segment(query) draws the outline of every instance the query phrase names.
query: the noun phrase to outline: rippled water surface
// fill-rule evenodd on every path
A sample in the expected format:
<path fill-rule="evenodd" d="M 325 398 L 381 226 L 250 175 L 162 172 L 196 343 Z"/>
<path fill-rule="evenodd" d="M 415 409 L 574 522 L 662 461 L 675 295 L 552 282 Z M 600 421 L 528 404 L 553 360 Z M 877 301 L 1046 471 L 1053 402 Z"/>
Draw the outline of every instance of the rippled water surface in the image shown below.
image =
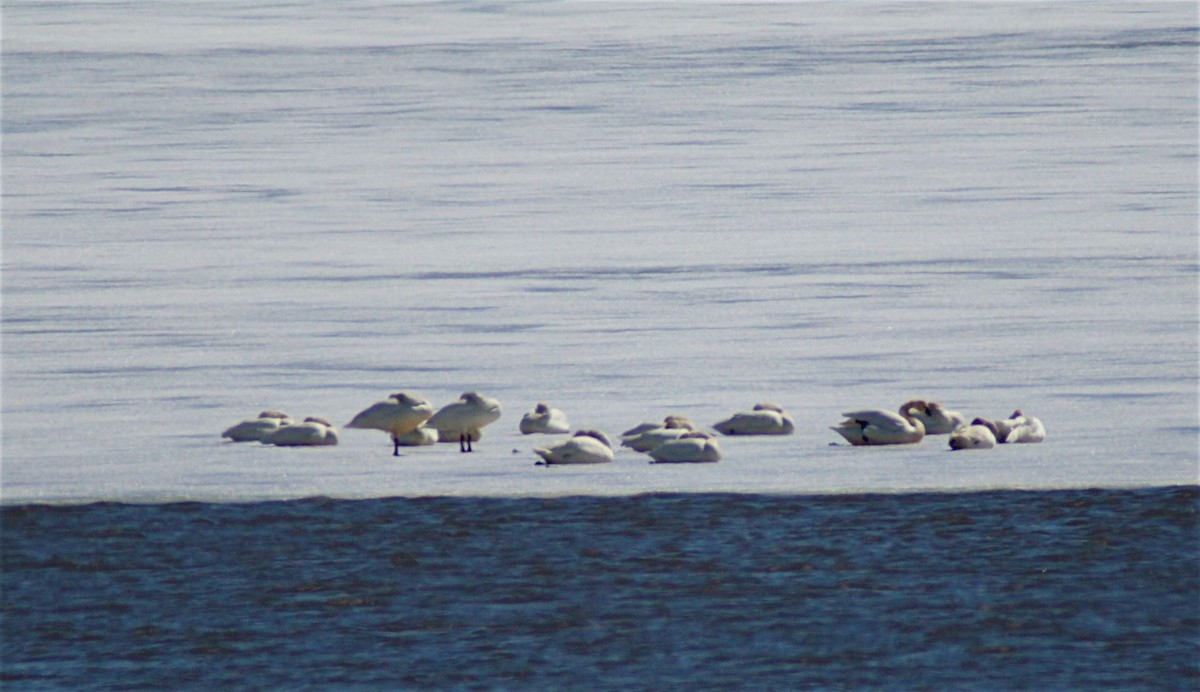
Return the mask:
<path fill-rule="evenodd" d="M 6 687 L 268 687 L 327 686 L 628 688 L 784 688 L 1193 689 L 1200 679 L 1199 495 L 1194 489 L 813 496 L 710 495 L 694 494 L 532 499 L 441 498 L 239 504 L 29 506 L 0 509 L 3 526 L 3 673 Z"/>

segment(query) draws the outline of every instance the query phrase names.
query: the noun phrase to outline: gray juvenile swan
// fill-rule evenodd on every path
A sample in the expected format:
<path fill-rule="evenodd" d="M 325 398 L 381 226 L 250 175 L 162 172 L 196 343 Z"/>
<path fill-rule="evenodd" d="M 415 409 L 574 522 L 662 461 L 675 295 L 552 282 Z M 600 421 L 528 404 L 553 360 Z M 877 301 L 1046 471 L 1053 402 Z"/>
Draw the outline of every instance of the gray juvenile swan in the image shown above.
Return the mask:
<path fill-rule="evenodd" d="M 387 432 L 391 435 L 394 446 L 393 456 L 399 456 L 399 447 L 403 445 L 402 439 L 417 429 L 434 414 L 432 405 L 427 401 L 404 392 L 398 392 L 358 413 L 345 427 L 356 429 L 373 429 Z"/>
<path fill-rule="evenodd" d="M 459 400 L 443 407 L 430 418 L 426 425 L 438 429 L 439 441 L 450 442 L 458 441 L 460 445 L 460 452 L 473 452 L 471 442 L 480 440 L 482 428 L 499 419 L 501 414 L 499 401 L 472 391 L 467 391 L 462 394 Z"/>

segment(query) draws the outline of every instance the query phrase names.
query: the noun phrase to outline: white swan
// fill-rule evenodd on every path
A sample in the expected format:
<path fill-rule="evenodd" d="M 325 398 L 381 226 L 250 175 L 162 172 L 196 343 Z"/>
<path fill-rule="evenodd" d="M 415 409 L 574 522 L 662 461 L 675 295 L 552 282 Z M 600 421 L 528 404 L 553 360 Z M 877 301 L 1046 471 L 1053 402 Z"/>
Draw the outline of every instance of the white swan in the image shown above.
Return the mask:
<path fill-rule="evenodd" d="M 603 432 L 588 429 L 577 431 L 574 436 L 553 442 L 541 448 L 535 448 L 534 452 L 540 456 L 546 464 L 590 464 L 611 462 L 614 457 L 611 441 Z"/>
<path fill-rule="evenodd" d="M 982 418 L 975 418 L 970 425 L 960 427 L 949 435 L 949 445 L 952 450 L 977 449 L 991 449 L 997 444 L 997 427 L 993 422 Z"/>
<path fill-rule="evenodd" d="M 924 424 L 915 414 L 915 409 L 906 404 L 901 410 L 900 414 L 878 409 L 865 410 L 843 413 L 846 419 L 838 425 L 831 428 L 854 446 L 875 445 L 910 444 L 920 442 L 925 434 Z"/>
<path fill-rule="evenodd" d="M 795 423 L 791 416 L 782 408 L 776 405 L 767 403 L 761 403 L 754 406 L 753 411 L 735 413 L 730 417 L 715 424 L 713 428 L 725 435 L 791 435 L 795 429 Z"/>
<path fill-rule="evenodd" d="M 430 418 L 426 425 L 438 429 L 439 441 L 446 442 L 459 441 L 461 452 L 472 452 L 471 442 L 480 440 L 482 428 L 499 419 L 501 412 L 499 401 L 472 391 L 467 391 L 462 394 L 459 400 L 443 407 Z"/>
<path fill-rule="evenodd" d="M 570 432 L 570 425 L 565 413 L 544 403 L 538 403 L 533 410 L 524 415 L 519 424 L 519 431 L 523 434 L 561 434 Z"/>
<path fill-rule="evenodd" d="M 261 412 L 257 418 L 247 419 L 228 428 L 222 434 L 222 438 L 228 438 L 234 442 L 260 441 L 264 435 L 277 429 L 282 426 L 294 423 L 288 414 L 275 410 L 266 410 Z"/>
<path fill-rule="evenodd" d="M 688 433 L 697 431 L 695 425 L 687 417 L 677 416 L 667 416 L 662 425 L 630 435 L 623 436 L 622 446 L 631 448 L 639 452 L 648 452 L 666 441 L 678 439 Z M 638 426 L 635 431 L 643 426 Z"/>
<path fill-rule="evenodd" d="M 400 446 L 427 446 L 436 444 L 439 440 L 439 435 L 437 429 L 423 425 L 419 427 L 395 438 L 396 443 Z"/>
<path fill-rule="evenodd" d="M 663 442 L 648 452 L 655 463 L 710 463 L 719 461 L 721 457 L 720 449 L 716 439 L 710 433 L 699 431 L 692 431 L 685 434 L 680 438 Z"/>
<path fill-rule="evenodd" d="M 670 415 L 665 417 L 663 422 L 644 422 L 632 428 L 625 431 L 621 434 L 622 439 L 626 438 L 635 437 L 644 432 L 665 427 L 678 427 L 683 424 L 691 424 L 690 420 L 684 416 Z"/>
<path fill-rule="evenodd" d="M 1046 432 L 1043 424 L 1038 418 L 1031 416 L 1023 416 L 1023 421 L 1009 432 L 1004 441 L 1007 443 L 1040 443 L 1045 440 Z"/>
<path fill-rule="evenodd" d="M 911 400 L 902 405 L 901 411 L 912 410 L 915 417 L 922 422 L 925 429 L 925 434 L 931 435 L 940 434 L 948 434 L 961 427 L 967 425 L 967 418 L 959 412 L 946 410 L 939 402 L 920 400 Z"/>
<path fill-rule="evenodd" d="M 338 443 L 337 429 L 326 419 L 314 416 L 307 418 L 301 423 L 283 426 L 263 437 L 261 441 L 264 444 L 289 447 L 296 446 L 332 446 Z"/>
<path fill-rule="evenodd" d="M 1041 421 L 1035 417 L 1024 415 L 1021 409 L 1017 409 L 1006 419 L 995 421 L 997 428 L 997 441 L 1001 443 L 1039 443 L 1045 440 L 1045 430 Z"/>
<path fill-rule="evenodd" d="M 1007 442 L 1007 438 L 1014 428 L 1024 423 L 1025 419 L 1021 410 L 1017 409 L 1006 419 L 1001 419 L 993 421 L 997 429 L 996 437 L 999 443 L 1003 443 Z"/>
<path fill-rule="evenodd" d="M 399 456 L 399 448 L 402 444 L 401 438 L 417 429 L 433 415 L 433 406 L 427 401 L 404 392 L 398 392 L 358 413 L 345 427 L 356 429 L 373 429 L 387 432 L 391 435 L 394 445 L 394 456 Z"/>

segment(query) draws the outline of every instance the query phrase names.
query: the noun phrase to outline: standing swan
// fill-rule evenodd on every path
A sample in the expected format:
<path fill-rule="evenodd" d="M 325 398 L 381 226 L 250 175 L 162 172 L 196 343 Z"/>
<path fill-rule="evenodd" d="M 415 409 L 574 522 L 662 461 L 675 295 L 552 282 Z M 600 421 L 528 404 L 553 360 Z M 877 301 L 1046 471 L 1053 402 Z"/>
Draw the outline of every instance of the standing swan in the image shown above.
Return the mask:
<path fill-rule="evenodd" d="M 480 439 L 482 428 L 499 419 L 501 412 L 499 401 L 472 391 L 467 391 L 462 394 L 459 400 L 443 407 L 430 418 L 427 425 L 438 430 L 439 440 L 443 442 L 459 441 L 461 452 L 472 452 L 471 443 Z"/>
<path fill-rule="evenodd" d="M 429 402 L 404 392 L 398 392 L 358 413 L 345 427 L 356 429 L 375 429 L 390 433 L 394 444 L 393 456 L 400 456 L 399 448 L 402 444 L 402 438 L 416 430 L 433 415 L 433 407 Z"/>
<path fill-rule="evenodd" d="M 722 455 L 716 440 L 710 433 L 699 431 L 685 433 L 681 438 L 665 441 L 648 452 L 655 463 L 711 463 L 719 461 Z"/>
<path fill-rule="evenodd" d="M 900 414 L 878 409 L 856 411 L 841 414 L 847 418 L 837 426 L 831 428 L 854 446 L 875 445 L 910 444 L 921 442 L 925 434 L 924 425 L 909 407 L 910 401 L 901 410 Z"/>
<path fill-rule="evenodd" d="M 541 448 L 535 448 L 534 452 L 540 456 L 546 465 L 555 464 L 590 464 L 611 462 L 614 457 L 610 439 L 603 432 L 588 429 L 577 431 L 574 436 L 563 440 L 556 441 Z"/>
<path fill-rule="evenodd" d="M 525 414 L 519 424 L 519 431 L 523 434 L 535 434 L 539 433 L 552 434 L 561 434 L 570 432 L 570 426 L 565 413 L 544 403 L 538 403 L 533 410 Z"/>
<path fill-rule="evenodd" d="M 754 406 L 753 411 L 735 413 L 730 417 L 717 423 L 712 427 L 724 435 L 791 435 L 795 429 L 795 423 L 791 416 L 782 408 L 776 405 L 767 403 L 761 403 Z"/>
<path fill-rule="evenodd" d="M 222 438 L 229 438 L 232 442 L 261 441 L 263 436 L 293 422 L 288 414 L 275 410 L 266 410 L 261 412 L 257 418 L 245 420 L 226 429 L 222 434 Z"/>
<path fill-rule="evenodd" d="M 979 449 L 991 449 L 997 444 L 997 426 L 991 421 L 981 418 L 975 418 L 970 425 L 961 427 L 950 434 L 949 445 L 952 450 Z"/>
<path fill-rule="evenodd" d="M 299 446 L 333 446 L 339 443 L 336 428 L 326 419 L 313 416 L 305 419 L 303 423 L 283 426 L 263 437 L 261 442 L 265 444 L 288 447 Z"/>

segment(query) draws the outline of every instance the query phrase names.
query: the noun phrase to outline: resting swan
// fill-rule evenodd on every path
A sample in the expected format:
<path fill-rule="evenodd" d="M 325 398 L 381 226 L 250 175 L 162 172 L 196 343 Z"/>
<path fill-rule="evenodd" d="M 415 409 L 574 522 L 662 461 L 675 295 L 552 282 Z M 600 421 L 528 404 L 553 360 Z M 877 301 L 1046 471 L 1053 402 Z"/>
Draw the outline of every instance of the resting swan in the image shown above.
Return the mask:
<path fill-rule="evenodd" d="M 991 421 L 981 418 L 975 418 L 970 425 L 961 427 L 950 434 L 949 445 L 952 450 L 977 449 L 991 449 L 997 444 L 997 426 Z"/>
<path fill-rule="evenodd" d="M 297 446 L 332 446 L 338 444 L 337 429 L 326 419 L 313 416 L 305 419 L 302 423 L 283 426 L 263 437 L 261 442 L 265 444 L 288 447 Z"/>
<path fill-rule="evenodd" d="M 261 412 L 257 418 L 245 420 L 226 429 L 222 434 L 222 438 L 228 438 L 233 442 L 260 441 L 265 434 L 272 432 L 283 426 L 294 423 L 288 414 L 275 410 L 266 410 Z"/>
<path fill-rule="evenodd" d="M 711 434 L 700 431 L 691 431 L 677 439 L 665 441 L 649 451 L 651 458 L 657 463 L 711 463 L 719 461 L 721 457 L 720 449 L 716 440 Z"/>
<path fill-rule="evenodd" d="M 884 410 L 874 409 L 849 412 L 841 414 L 847 419 L 831 428 L 854 446 L 866 446 L 919 443 L 926 434 L 923 423 L 906 404 L 899 414 Z"/>
<path fill-rule="evenodd" d="M 648 452 L 666 441 L 678 439 L 688 433 L 697 431 L 695 425 L 687 417 L 677 416 L 667 416 L 662 425 L 630 435 L 623 436 L 622 446 L 629 447 L 639 452 Z M 638 426 L 637 430 L 643 426 Z"/>
<path fill-rule="evenodd" d="M 523 434 L 561 434 L 570 432 L 570 426 L 565 413 L 544 403 L 538 403 L 533 410 L 524 415 L 519 424 L 519 431 Z"/>
<path fill-rule="evenodd" d="M 614 455 L 610 440 L 603 432 L 588 429 L 577 431 L 573 437 L 553 442 L 541 448 L 535 448 L 534 452 L 541 457 L 546 465 L 555 464 L 591 464 L 612 462 Z"/>
<path fill-rule="evenodd" d="M 730 417 L 715 424 L 713 428 L 725 435 L 791 435 L 795 429 L 795 423 L 791 416 L 782 408 L 776 405 L 767 403 L 761 403 L 754 406 L 753 411 L 735 413 Z"/>
<path fill-rule="evenodd" d="M 433 415 L 433 406 L 427 401 L 404 392 L 398 392 L 358 413 L 345 427 L 356 429 L 374 429 L 387 432 L 391 435 L 394 445 L 393 456 L 399 456 L 399 447 L 404 443 L 400 440 L 416 430 Z"/>
<path fill-rule="evenodd" d="M 1023 421 L 1011 430 L 1005 439 L 1005 443 L 1039 443 L 1044 442 L 1046 434 L 1045 429 L 1040 419 L 1032 416 L 1023 416 Z"/>
<path fill-rule="evenodd" d="M 501 412 L 499 401 L 482 395 L 474 391 L 467 391 L 462 394 L 459 400 L 441 408 L 428 420 L 427 425 L 438 430 L 439 441 L 444 442 L 458 441 L 460 445 L 460 452 L 472 452 L 471 442 L 480 440 L 482 428 L 500 418 Z"/>
<path fill-rule="evenodd" d="M 925 429 L 925 433 L 930 435 L 941 434 L 948 434 L 967 424 L 967 418 L 962 414 L 955 411 L 948 411 L 939 402 L 920 400 L 911 400 L 902 405 L 901 411 L 911 409 L 917 419 L 921 421 Z"/>

